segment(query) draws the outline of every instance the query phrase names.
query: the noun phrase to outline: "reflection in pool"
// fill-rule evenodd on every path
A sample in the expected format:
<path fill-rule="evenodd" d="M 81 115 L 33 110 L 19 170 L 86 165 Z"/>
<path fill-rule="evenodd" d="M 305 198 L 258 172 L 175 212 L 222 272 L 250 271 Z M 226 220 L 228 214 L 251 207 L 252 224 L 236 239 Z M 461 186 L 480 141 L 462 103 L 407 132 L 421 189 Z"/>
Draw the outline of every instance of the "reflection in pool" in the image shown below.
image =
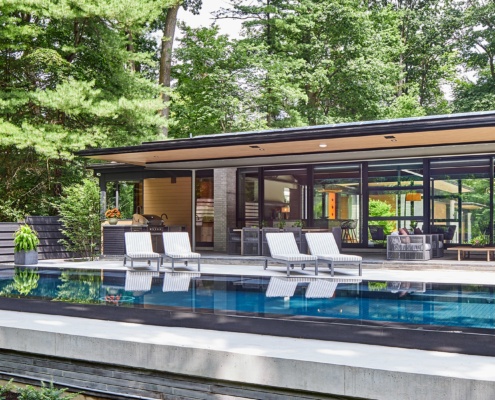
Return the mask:
<path fill-rule="evenodd" d="M 182 310 L 198 313 L 212 313 L 228 315 L 245 315 L 261 317 L 292 318 L 333 321 L 371 321 L 375 322 L 453 327 L 495 329 L 495 304 L 494 287 L 482 285 L 438 284 L 415 282 L 384 282 L 362 281 L 356 279 L 282 278 L 232 276 L 223 276 L 184 272 L 159 274 L 151 271 L 108 271 L 70 270 L 16 268 L 0 270 L 0 296 L 5 297 L 31 298 L 74 303 L 101 304 L 108 306 Z"/>

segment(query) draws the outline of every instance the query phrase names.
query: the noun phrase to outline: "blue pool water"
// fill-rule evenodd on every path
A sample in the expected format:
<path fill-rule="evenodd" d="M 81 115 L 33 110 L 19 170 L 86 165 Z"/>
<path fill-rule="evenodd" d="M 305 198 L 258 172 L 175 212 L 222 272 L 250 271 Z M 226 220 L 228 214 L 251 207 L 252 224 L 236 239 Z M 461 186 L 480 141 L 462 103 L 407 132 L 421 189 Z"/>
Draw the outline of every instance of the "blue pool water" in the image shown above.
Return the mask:
<path fill-rule="evenodd" d="M 151 277 L 151 272 L 140 273 L 138 285 L 133 288 L 132 276 L 124 272 L 26 269 L 3 269 L 0 274 L 0 297 L 31 298 L 75 303 L 98 304 L 119 307 L 142 307 L 158 309 L 170 309 L 200 313 L 209 313 L 284 318 L 303 318 L 332 321 L 376 322 L 451 327 L 495 329 L 495 295 L 493 286 L 471 285 L 364 281 L 357 283 L 339 283 L 334 291 L 323 293 L 324 298 L 308 298 L 308 283 L 298 283 L 293 293 L 272 297 L 266 296 L 271 278 L 261 277 L 251 277 L 202 275 L 185 284 L 187 291 L 163 292 L 164 274 Z M 150 287 L 139 287 L 145 285 L 148 278 Z"/>

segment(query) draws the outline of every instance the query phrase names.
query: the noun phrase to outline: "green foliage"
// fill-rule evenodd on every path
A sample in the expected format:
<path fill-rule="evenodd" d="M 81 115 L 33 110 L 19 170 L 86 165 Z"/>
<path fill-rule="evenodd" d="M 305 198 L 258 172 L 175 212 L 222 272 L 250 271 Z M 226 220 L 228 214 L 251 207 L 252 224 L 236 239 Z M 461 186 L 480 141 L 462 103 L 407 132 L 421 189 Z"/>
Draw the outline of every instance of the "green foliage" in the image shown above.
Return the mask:
<path fill-rule="evenodd" d="M 0 293 L 3 296 L 22 295 L 27 296 L 34 290 L 38 287 L 38 283 L 40 276 L 36 269 L 32 269 L 28 268 L 23 269 L 16 267 L 14 273 L 12 282 L 8 284 L 4 287 Z"/>
<path fill-rule="evenodd" d="M 23 251 L 29 251 L 36 250 L 39 243 L 38 235 L 36 231 L 32 229 L 29 225 L 25 224 L 20 226 L 14 234 L 14 251 L 18 252 Z"/>
<path fill-rule="evenodd" d="M 388 286 L 387 282 L 373 282 L 369 281 L 368 284 L 368 290 L 371 291 L 382 291 L 386 290 Z"/>
<path fill-rule="evenodd" d="M 160 89 L 156 83 L 156 62 L 153 57 L 157 46 L 155 39 L 149 36 L 151 22 L 157 18 L 169 2 L 155 0 L 94 2 L 83 0 L 77 2 L 48 0 L 42 2 L 18 0 L 3 2 L 0 15 L 0 161 L 0 196 L 3 200 L 0 209 L 0 221 L 10 221 L 22 218 L 26 215 L 53 215 L 57 212 L 53 205 L 61 194 L 64 186 L 78 182 L 86 174 L 83 161 L 73 159 L 74 152 L 89 147 L 130 145 L 157 138 L 158 129 L 165 123 L 158 112 L 162 107 Z"/>
<path fill-rule="evenodd" d="M 472 246 L 477 247 L 485 246 L 485 245 L 489 244 L 489 236 L 484 235 L 480 235 L 471 239 L 469 242 Z"/>
<path fill-rule="evenodd" d="M 10 392 L 14 392 L 18 394 L 17 400 L 70 400 L 75 398 L 79 394 L 66 394 L 67 388 L 59 389 L 55 388 L 52 382 L 48 387 L 43 381 L 40 388 L 36 388 L 32 386 L 28 385 L 24 387 L 17 387 L 11 383 L 13 382 L 10 380 L 8 384 L 0 388 L 0 389 L 6 393 L 0 392 L 3 396 Z M 7 397 L 1 397 L 1 399 L 5 399 Z"/>
<path fill-rule="evenodd" d="M 73 251 L 91 259 L 96 257 L 100 242 L 101 231 L 99 193 L 99 188 L 95 181 L 90 179 L 84 179 L 81 184 L 76 184 L 65 189 L 63 196 L 58 207 L 59 212 L 63 226 L 62 233 L 68 238 L 59 240 L 66 246 L 68 251 Z"/>
<path fill-rule="evenodd" d="M 186 137 L 197 134 L 206 134 L 261 129 L 266 128 L 262 116 L 256 112 L 257 102 L 257 94 L 249 78 L 252 59 L 248 58 L 249 50 L 243 44 L 229 40 L 227 36 L 218 34 L 218 27 L 194 29 L 181 25 L 183 36 L 175 53 L 177 64 L 172 73 L 176 81 L 171 106 L 171 112 L 174 122 L 170 129 L 170 135 L 176 137 Z"/>
<path fill-rule="evenodd" d="M 460 59 L 462 68 L 468 72 L 464 77 L 456 81 L 454 87 L 455 100 L 454 101 L 455 111 L 459 112 L 472 111 L 486 111 L 495 109 L 495 37 L 493 33 L 495 29 L 495 5 L 493 1 L 471 0 L 466 4 L 461 2 L 459 9 L 462 23 L 458 33 L 459 37 L 458 43 Z"/>
<path fill-rule="evenodd" d="M 60 278 L 62 282 L 58 287 L 58 292 L 55 301 L 60 301 L 75 302 L 84 304 L 95 303 L 99 303 L 101 280 L 99 273 L 91 274 L 87 274 L 87 270 L 83 275 L 80 271 L 70 270 L 63 271 Z"/>
<path fill-rule="evenodd" d="M 37 270 L 31 269 L 23 269 L 15 268 L 15 274 L 13 279 L 14 285 L 14 289 L 22 295 L 26 296 L 32 291 L 38 287 L 38 283 L 40 276 Z"/>
<path fill-rule="evenodd" d="M 369 217 L 386 217 L 390 216 L 391 217 L 395 215 L 392 210 L 392 206 L 384 201 L 371 199 L 369 201 Z M 392 221 L 372 221 L 369 225 L 378 225 L 382 227 L 385 235 L 389 235 L 395 228 L 395 223 Z"/>
<path fill-rule="evenodd" d="M 4 385 L 0 385 L 0 400 L 6 400 L 8 393 L 13 392 L 16 390 L 15 386 L 13 383 L 13 379 L 12 379 Z"/>

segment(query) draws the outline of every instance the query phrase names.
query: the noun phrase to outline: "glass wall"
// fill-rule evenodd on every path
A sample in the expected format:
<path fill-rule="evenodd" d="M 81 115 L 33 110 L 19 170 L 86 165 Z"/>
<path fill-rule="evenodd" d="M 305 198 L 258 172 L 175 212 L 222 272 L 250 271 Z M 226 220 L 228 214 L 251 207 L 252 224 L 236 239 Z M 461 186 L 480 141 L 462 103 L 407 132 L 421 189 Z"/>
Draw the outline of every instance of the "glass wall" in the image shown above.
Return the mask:
<path fill-rule="evenodd" d="M 313 226 L 326 228 L 337 227 L 343 227 L 342 238 L 344 243 L 360 243 L 361 213 L 361 167 L 358 163 L 350 165 L 327 165 L 315 166 L 313 174 L 314 178 L 313 193 Z"/>
<path fill-rule="evenodd" d="M 477 159 L 431 161 L 430 166 L 430 177 L 431 195 L 430 206 L 431 224 L 430 231 L 434 233 L 439 232 L 444 233 L 444 238 L 452 243 L 469 244 L 477 240 L 488 242 L 493 235 L 493 221 L 490 210 L 491 199 L 493 195 L 490 176 L 491 162 L 490 158 L 481 158 Z"/>
<path fill-rule="evenodd" d="M 368 169 L 368 225 L 369 229 L 368 244 L 373 246 L 384 245 L 385 237 L 394 231 L 403 228 L 411 232 L 424 231 L 423 204 L 423 163 L 415 161 L 407 162 L 408 161 L 392 162 L 391 161 L 369 163 Z"/>
<path fill-rule="evenodd" d="M 342 239 L 345 246 L 354 245 L 378 247 L 385 246 L 386 236 L 402 228 L 411 233 L 443 233 L 447 243 L 469 244 L 478 241 L 493 243 L 494 226 L 494 191 L 492 185 L 495 169 L 492 157 L 460 158 L 384 161 L 345 164 L 334 164 L 270 168 L 255 168 L 239 170 L 238 189 L 238 227 L 249 226 L 280 226 L 302 221 L 305 227 L 328 228 L 343 227 Z"/>
<path fill-rule="evenodd" d="M 264 169 L 263 176 L 264 187 L 262 225 L 272 227 L 281 227 L 296 225 L 307 219 L 307 168 L 285 168 L 281 169 Z"/>

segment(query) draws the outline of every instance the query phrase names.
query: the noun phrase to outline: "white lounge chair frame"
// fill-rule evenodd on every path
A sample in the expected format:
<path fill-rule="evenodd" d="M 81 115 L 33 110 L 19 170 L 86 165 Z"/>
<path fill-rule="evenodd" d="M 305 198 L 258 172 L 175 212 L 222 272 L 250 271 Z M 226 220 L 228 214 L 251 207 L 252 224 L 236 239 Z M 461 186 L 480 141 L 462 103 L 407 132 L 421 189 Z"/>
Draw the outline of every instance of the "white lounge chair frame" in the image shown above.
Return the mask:
<path fill-rule="evenodd" d="M 147 261 L 150 266 L 152 261 L 156 260 L 157 264 L 157 269 L 158 271 L 162 262 L 162 257 L 160 254 L 153 251 L 151 236 L 150 232 L 125 232 L 125 243 L 126 253 L 124 257 L 123 263 L 124 267 L 128 258 L 131 262 L 131 268 L 134 268 L 134 261 Z"/>
<path fill-rule="evenodd" d="M 270 251 L 271 257 L 272 260 L 285 262 L 287 267 L 287 276 L 290 276 L 290 269 L 294 268 L 294 264 L 301 264 L 301 268 L 304 269 L 306 263 L 314 263 L 315 269 L 315 275 L 318 275 L 318 270 L 317 257 L 312 255 L 303 254 L 299 251 L 293 232 L 282 232 L 280 233 L 266 233 L 266 237 Z M 264 269 L 268 268 L 265 261 Z"/>
<path fill-rule="evenodd" d="M 172 272 L 174 272 L 174 265 L 175 261 L 184 261 L 187 266 L 187 260 L 196 260 L 198 265 L 198 271 L 200 271 L 200 264 L 201 254 L 192 252 L 189 238 L 188 232 L 165 232 L 161 235 L 163 236 L 164 252 L 164 256 L 171 260 L 172 268 Z"/>
<path fill-rule="evenodd" d="M 318 257 L 318 261 L 327 263 L 331 272 L 331 276 L 334 276 L 334 264 L 358 264 L 359 276 L 362 276 L 362 257 L 354 255 L 341 254 L 332 232 L 308 232 L 305 236 L 311 254 Z"/>

